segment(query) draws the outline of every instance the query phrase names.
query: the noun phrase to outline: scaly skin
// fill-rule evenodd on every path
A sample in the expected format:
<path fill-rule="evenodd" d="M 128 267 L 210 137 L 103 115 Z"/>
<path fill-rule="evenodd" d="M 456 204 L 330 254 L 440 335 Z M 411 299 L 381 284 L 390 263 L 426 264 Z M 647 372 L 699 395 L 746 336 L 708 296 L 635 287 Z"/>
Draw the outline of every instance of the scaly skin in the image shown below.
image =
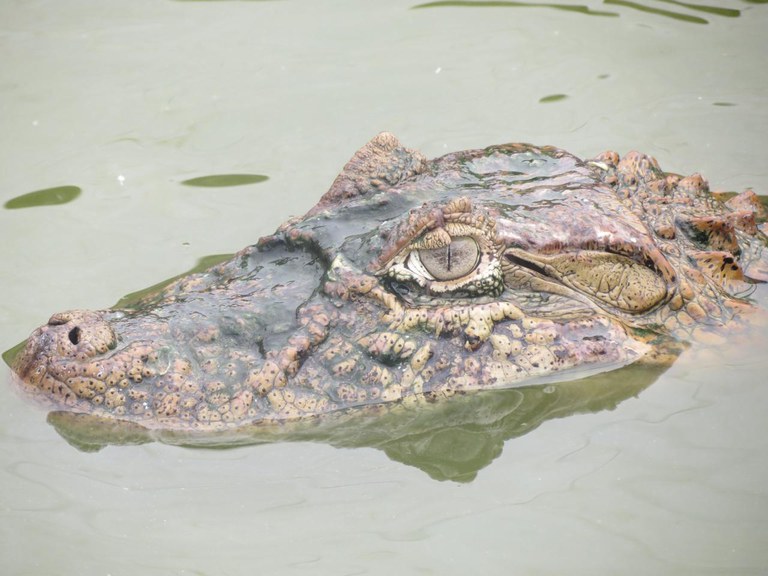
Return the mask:
<path fill-rule="evenodd" d="M 586 163 L 557 148 L 513 144 L 451 154 L 431 161 L 401 146 L 391 134 L 380 134 L 359 151 L 310 213 L 285 223 L 276 233 L 241 251 L 230 261 L 183 278 L 121 310 L 58 313 L 32 334 L 12 365 L 25 390 L 56 409 L 133 422 L 150 429 L 177 431 L 219 431 L 242 426 L 312 417 L 359 408 L 432 401 L 469 391 L 516 386 L 663 358 L 664 342 L 702 337 L 734 320 L 750 307 L 743 298 L 754 282 L 768 279 L 764 213 L 751 191 L 721 203 L 698 174 L 685 178 L 661 172 L 653 158 L 632 152 L 622 160 L 613 152 Z"/>

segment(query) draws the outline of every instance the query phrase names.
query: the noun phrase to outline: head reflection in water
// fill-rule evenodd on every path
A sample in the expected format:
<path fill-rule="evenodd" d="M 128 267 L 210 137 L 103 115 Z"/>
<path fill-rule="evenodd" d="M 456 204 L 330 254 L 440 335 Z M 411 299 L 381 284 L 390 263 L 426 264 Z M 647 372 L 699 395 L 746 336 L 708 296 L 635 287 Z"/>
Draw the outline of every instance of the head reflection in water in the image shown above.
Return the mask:
<path fill-rule="evenodd" d="M 768 276 L 764 213 L 755 195 L 747 192 L 724 202 L 708 192 L 704 179 L 663 173 L 653 159 L 633 152 L 621 159 L 613 152 L 585 162 L 557 148 L 512 144 L 450 154 L 430 161 L 382 133 L 357 152 L 314 208 L 226 261 L 182 277 L 111 310 L 60 312 L 32 334 L 11 363 L 22 389 L 54 410 L 50 419 L 71 442 L 89 450 L 110 443 L 156 440 L 181 444 L 224 445 L 311 437 L 344 446 L 349 433 L 403 461 L 417 443 L 434 456 L 442 443 L 466 446 L 467 465 L 426 457 L 414 463 L 436 477 L 467 478 L 497 455 L 504 439 L 518 435 L 550 417 L 611 406 L 649 384 L 657 370 L 669 363 L 682 344 L 739 326 L 752 310 L 742 297 Z M 573 379 L 634 364 L 633 377 Z M 462 429 L 479 420 L 486 428 L 470 443 Z"/>

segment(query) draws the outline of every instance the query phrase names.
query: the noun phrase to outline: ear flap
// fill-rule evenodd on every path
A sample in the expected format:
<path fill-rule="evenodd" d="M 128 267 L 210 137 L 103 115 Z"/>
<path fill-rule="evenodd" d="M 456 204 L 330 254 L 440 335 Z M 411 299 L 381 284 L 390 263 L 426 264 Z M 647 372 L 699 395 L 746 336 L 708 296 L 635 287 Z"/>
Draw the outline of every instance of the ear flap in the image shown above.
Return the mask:
<path fill-rule="evenodd" d="M 681 218 L 677 219 L 677 225 L 688 237 L 692 241 L 701 248 L 717 251 L 726 251 L 735 254 L 739 254 L 739 246 L 733 223 L 723 216 L 706 216 L 702 217 Z"/>
<path fill-rule="evenodd" d="M 719 285 L 728 293 L 735 296 L 748 292 L 752 287 L 745 279 L 742 269 L 732 254 L 728 252 L 719 251 L 715 252 L 705 252 L 694 252 L 690 255 L 701 272 Z"/>
<path fill-rule="evenodd" d="M 426 158 L 419 152 L 403 147 L 396 137 L 389 133 L 383 132 L 376 136 L 355 153 L 312 212 L 343 200 L 385 189 L 395 185 L 405 179 L 425 171 L 427 164 Z"/>

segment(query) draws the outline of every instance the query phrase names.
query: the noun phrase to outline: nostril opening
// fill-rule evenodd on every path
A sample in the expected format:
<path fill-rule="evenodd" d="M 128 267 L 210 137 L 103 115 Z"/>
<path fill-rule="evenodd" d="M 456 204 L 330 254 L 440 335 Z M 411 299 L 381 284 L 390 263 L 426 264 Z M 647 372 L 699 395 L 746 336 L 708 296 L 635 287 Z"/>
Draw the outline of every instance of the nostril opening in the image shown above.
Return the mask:
<path fill-rule="evenodd" d="M 80 341 L 81 331 L 79 327 L 75 327 L 69 331 L 68 337 L 70 341 L 73 345 L 77 345 Z"/>

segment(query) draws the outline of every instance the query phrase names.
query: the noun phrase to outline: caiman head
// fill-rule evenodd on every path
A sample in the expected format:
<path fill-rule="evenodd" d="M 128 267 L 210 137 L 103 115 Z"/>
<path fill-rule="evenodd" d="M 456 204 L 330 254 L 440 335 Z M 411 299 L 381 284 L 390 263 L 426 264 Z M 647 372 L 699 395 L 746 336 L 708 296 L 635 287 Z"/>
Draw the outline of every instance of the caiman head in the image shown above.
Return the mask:
<path fill-rule="evenodd" d="M 514 144 L 451 154 L 430 161 L 382 133 L 355 154 L 329 190 L 303 218 L 295 218 L 228 261 L 180 279 L 122 309 L 59 312 L 31 335 L 12 365 L 24 389 L 56 409 L 136 422 L 147 428 L 204 431 L 317 416 L 334 412 L 432 401 L 475 390 L 510 387 L 605 370 L 662 355 L 664 341 L 688 339 L 723 326 L 750 308 L 746 297 L 755 282 L 768 279 L 764 211 L 751 191 L 722 202 L 698 175 L 685 178 L 662 172 L 652 158 L 631 152 L 623 159 L 609 152 L 588 163 L 556 148 Z"/>

